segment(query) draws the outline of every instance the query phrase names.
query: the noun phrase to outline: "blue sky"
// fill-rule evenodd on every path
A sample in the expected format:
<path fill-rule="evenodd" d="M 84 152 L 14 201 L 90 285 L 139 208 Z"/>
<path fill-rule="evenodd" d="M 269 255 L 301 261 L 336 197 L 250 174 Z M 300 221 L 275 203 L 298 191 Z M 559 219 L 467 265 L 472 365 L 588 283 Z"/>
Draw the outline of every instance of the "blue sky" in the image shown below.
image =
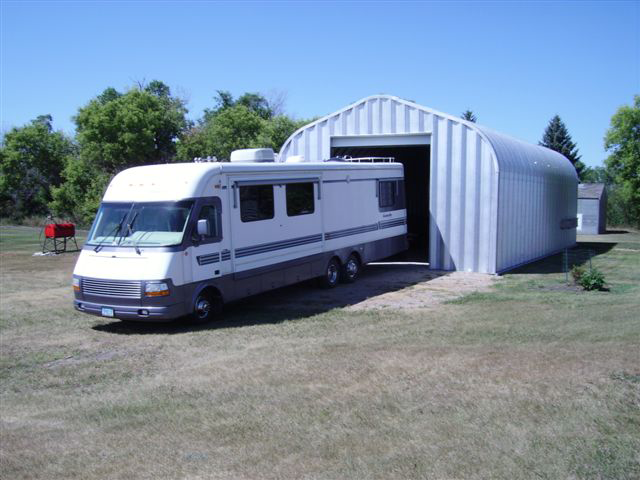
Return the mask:
<path fill-rule="evenodd" d="M 2 131 L 23 124 L 41 114 L 53 114 L 55 128 L 74 132 L 72 117 L 78 109 L 110 85 L 122 91 L 138 81 L 160 79 L 188 101 L 189 117 L 196 119 L 211 105 L 216 90 L 228 90 L 237 96 L 247 91 L 286 93 L 286 112 L 303 118 L 327 114 L 371 94 L 387 92 L 457 116 L 468 107 L 478 115 L 478 123 L 536 144 L 553 114 L 561 115 L 588 165 L 599 165 L 606 156 L 601 142 L 611 116 L 620 105 L 632 103 L 633 94 L 640 94 L 640 1 L 612 2 L 320 2 L 96 1 L 38 2 L 1 0 L 0 92 Z"/>

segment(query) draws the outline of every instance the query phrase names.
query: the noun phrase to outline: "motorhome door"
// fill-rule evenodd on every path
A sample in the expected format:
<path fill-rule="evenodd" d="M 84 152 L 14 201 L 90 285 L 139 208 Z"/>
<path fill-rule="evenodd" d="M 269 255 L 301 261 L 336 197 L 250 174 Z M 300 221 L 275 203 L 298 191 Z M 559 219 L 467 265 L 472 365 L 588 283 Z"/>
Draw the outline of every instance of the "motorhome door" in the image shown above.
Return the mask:
<path fill-rule="evenodd" d="M 218 277 L 230 271 L 230 252 L 228 244 L 228 234 L 226 239 L 223 230 L 221 204 L 219 197 L 211 197 L 200 204 L 196 212 L 196 220 L 192 234 L 192 245 L 189 249 L 193 281 L 200 281 Z M 198 233 L 197 223 L 202 220 L 206 220 L 208 227 L 208 231 Z"/>

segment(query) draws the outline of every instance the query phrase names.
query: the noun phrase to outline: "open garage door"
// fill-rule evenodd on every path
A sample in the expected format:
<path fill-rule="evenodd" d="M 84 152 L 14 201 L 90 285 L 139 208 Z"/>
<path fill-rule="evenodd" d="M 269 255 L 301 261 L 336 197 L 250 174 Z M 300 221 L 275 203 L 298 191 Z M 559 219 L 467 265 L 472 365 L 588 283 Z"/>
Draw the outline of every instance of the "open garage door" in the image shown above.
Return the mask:
<path fill-rule="evenodd" d="M 410 248 L 409 257 L 413 260 L 428 261 L 429 243 L 429 198 L 430 178 L 429 174 L 430 154 L 430 145 L 387 145 L 383 146 L 375 145 L 361 145 L 364 139 L 362 137 L 357 140 L 358 146 L 342 146 L 345 142 L 339 137 L 334 137 L 332 141 L 331 156 L 372 157 L 394 157 L 396 162 L 402 163 L 404 167 L 408 234 Z"/>

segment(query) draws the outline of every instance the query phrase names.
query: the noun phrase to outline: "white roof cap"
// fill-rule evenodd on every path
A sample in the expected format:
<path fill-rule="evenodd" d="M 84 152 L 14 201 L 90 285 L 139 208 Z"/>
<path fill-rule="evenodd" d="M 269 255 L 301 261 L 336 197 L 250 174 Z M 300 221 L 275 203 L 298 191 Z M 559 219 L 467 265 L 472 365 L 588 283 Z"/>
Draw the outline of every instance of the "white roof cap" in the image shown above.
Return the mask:
<path fill-rule="evenodd" d="M 286 163 L 301 163 L 305 162 L 305 159 L 303 155 L 292 155 L 288 157 L 285 159 Z"/>
<path fill-rule="evenodd" d="M 275 155 L 273 149 L 269 148 L 257 148 L 255 149 L 244 149 L 236 150 L 231 153 L 230 160 L 232 162 L 275 162 Z"/>

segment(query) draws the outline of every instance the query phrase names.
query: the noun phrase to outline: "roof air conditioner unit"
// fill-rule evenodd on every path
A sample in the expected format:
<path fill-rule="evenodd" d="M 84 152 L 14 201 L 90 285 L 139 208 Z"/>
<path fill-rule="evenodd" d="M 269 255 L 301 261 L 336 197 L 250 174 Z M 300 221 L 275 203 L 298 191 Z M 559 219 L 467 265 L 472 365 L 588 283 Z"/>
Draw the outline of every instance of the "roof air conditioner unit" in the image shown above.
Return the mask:
<path fill-rule="evenodd" d="M 256 149 L 244 149 L 236 150 L 232 152 L 230 157 L 230 161 L 235 163 L 238 162 L 275 162 L 275 155 L 273 149 L 269 148 L 258 148 Z"/>

